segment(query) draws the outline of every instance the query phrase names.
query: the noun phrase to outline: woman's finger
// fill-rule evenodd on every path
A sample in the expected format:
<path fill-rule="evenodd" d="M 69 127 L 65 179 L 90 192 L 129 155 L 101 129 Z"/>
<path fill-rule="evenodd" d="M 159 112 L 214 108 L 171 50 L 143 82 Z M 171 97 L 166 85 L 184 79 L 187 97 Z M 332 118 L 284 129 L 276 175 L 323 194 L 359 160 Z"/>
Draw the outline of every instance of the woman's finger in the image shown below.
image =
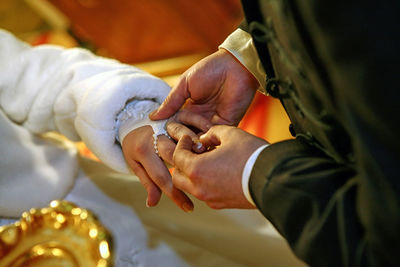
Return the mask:
<path fill-rule="evenodd" d="M 147 192 L 147 195 L 146 206 L 151 207 L 157 205 L 161 197 L 161 191 L 159 188 L 150 178 L 143 167 L 142 167 L 140 163 L 136 162 L 133 160 L 128 160 L 128 163 L 133 171 L 139 179 L 141 183 L 145 188 Z"/>
<path fill-rule="evenodd" d="M 122 145 L 125 158 L 127 162 L 143 184 L 148 192 L 148 202 L 149 206 L 153 206 L 157 204 L 160 198 L 162 191 L 181 208 L 186 211 L 193 209 L 193 205 L 191 201 L 184 193 L 173 186 L 171 174 L 163 161 L 155 152 L 160 148 L 155 149 L 154 146 L 153 131 L 150 126 L 144 126 L 131 131 L 125 138 Z M 162 139 L 167 137 L 163 136 Z M 158 136 L 156 142 L 159 138 Z"/>
<path fill-rule="evenodd" d="M 161 190 L 165 194 L 183 210 L 186 212 L 193 210 L 193 204 L 191 200 L 181 191 L 175 187 L 172 183 L 172 178 L 166 165 L 156 153 L 152 153 L 154 154 L 150 155 L 142 160 L 141 163 L 144 168 L 147 172 L 150 178 Z"/>
<path fill-rule="evenodd" d="M 157 144 L 159 153 L 162 159 L 167 163 L 172 166 L 173 164 L 173 153 L 175 149 L 176 145 L 175 142 L 166 136 L 164 135 L 159 135 L 158 138 Z"/>

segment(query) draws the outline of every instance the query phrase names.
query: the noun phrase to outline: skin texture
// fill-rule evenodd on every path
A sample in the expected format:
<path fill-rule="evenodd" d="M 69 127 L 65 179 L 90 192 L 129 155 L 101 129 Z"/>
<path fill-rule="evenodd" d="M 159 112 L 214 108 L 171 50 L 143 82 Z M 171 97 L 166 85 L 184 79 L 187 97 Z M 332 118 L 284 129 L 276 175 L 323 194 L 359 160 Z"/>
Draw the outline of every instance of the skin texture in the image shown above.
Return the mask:
<path fill-rule="evenodd" d="M 149 207 L 157 205 L 163 191 L 178 207 L 187 212 L 193 210 L 193 203 L 184 193 L 173 185 L 171 175 L 164 161 L 172 165 L 173 161 L 173 152 L 176 146 L 175 142 L 164 135 L 158 136 L 157 146 L 160 156 L 155 153 L 153 141 L 153 130 L 151 126 L 143 126 L 132 131 L 123 139 L 122 149 L 126 162 L 137 176 L 147 191 L 148 196 L 145 204 Z M 167 123 L 167 128 L 170 133 L 179 138 L 184 135 L 190 136 L 194 151 L 202 152 L 205 147 L 198 147 L 198 135 L 184 125 L 190 125 L 200 130 L 200 132 L 207 131 L 209 122 L 201 116 L 197 114 L 193 114 L 187 111 L 182 111 L 171 117 Z"/>
<path fill-rule="evenodd" d="M 191 194 L 200 200 L 204 201 L 207 205 L 214 209 L 231 208 L 254 208 L 254 206 L 248 202 L 243 193 L 241 184 L 242 178 L 242 172 L 247 161 L 251 154 L 260 146 L 267 144 L 265 140 L 256 137 L 238 128 L 230 126 L 221 125 L 214 126 L 205 134 L 200 137 L 200 141 L 207 147 L 207 151 L 203 153 L 199 154 L 192 151 L 192 140 L 190 136 L 186 135 L 180 138 L 176 148 L 173 154 L 173 159 L 175 167 L 172 178 L 175 186 L 181 190 Z"/>
<path fill-rule="evenodd" d="M 201 142 L 207 147 L 207 152 L 200 154 L 193 151 L 192 138 L 187 136 L 182 132 L 178 134 L 168 132 L 173 138 L 180 141 L 173 155 L 173 164 L 175 168 L 172 178 L 175 187 L 193 195 L 197 198 L 204 201 L 211 207 L 216 209 L 225 208 L 254 208 L 244 196 L 241 185 L 242 172 L 248 158 L 257 148 L 266 143 L 265 141 L 234 127 L 224 126 L 214 126 L 201 138 Z M 188 111 L 199 114 L 208 120 L 214 125 L 238 125 L 250 104 L 259 85 L 257 81 L 251 73 L 226 50 L 222 49 L 205 58 L 194 65 L 183 74 L 178 84 L 173 89 L 158 110 L 149 115 L 154 120 L 168 118 L 179 110 Z"/>

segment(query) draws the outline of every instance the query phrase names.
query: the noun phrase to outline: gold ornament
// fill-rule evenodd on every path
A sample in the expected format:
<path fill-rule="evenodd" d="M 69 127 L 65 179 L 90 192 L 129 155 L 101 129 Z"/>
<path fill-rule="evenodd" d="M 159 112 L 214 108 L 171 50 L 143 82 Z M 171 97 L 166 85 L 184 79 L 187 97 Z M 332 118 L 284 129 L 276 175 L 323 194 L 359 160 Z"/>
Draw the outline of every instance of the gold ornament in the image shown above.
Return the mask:
<path fill-rule="evenodd" d="M 112 250 L 111 243 L 111 236 L 108 231 L 104 228 L 96 217 L 90 212 L 66 201 L 52 201 L 49 207 L 40 209 L 32 209 L 28 212 L 24 212 L 20 220 L 13 224 L 0 227 L 0 267 L 20 267 L 24 266 L 41 267 L 52 267 L 56 266 L 75 267 L 109 267 L 113 266 Z"/>

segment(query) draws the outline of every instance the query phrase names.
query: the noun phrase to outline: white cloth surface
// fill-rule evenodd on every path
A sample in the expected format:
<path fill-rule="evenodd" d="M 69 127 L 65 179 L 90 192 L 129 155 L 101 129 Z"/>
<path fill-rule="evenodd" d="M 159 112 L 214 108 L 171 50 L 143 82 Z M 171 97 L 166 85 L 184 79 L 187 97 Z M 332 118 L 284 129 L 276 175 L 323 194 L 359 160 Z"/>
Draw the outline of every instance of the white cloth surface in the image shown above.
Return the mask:
<path fill-rule="evenodd" d="M 28 210 L 34 206 L 46 206 L 50 200 L 64 197 L 72 187 L 78 170 L 78 165 L 76 157 L 78 153 L 76 147 L 69 142 L 62 142 L 58 139 L 49 137 L 45 138 L 31 134 L 27 129 L 17 124 L 11 122 L 0 108 L 0 213 L 0 217 L 13 217 L 20 216 L 22 212 Z"/>

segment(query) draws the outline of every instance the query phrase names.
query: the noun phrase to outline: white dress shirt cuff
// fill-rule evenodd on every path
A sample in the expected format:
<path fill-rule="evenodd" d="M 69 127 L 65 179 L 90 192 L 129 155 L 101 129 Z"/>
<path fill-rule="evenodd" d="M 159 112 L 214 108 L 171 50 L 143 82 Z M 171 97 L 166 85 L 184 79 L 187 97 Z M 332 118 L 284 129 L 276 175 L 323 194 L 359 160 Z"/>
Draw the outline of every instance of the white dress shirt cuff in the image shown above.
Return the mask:
<path fill-rule="evenodd" d="M 261 62 L 259 58 L 252 38 L 250 34 L 245 31 L 241 29 L 237 29 L 227 37 L 223 43 L 219 46 L 220 50 L 222 48 L 226 50 L 236 58 L 247 70 L 253 74 L 253 75 L 258 81 L 260 85 L 259 91 L 265 94 L 266 93 L 265 88 L 266 74 L 264 70 Z"/>
<path fill-rule="evenodd" d="M 249 181 L 252 170 L 257 158 L 262 151 L 269 145 L 267 144 L 260 147 L 256 150 L 252 154 L 247 161 L 242 174 L 242 189 L 245 196 L 248 201 L 254 206 L 256 206 L 251 196 L 249 188 Z"/>

